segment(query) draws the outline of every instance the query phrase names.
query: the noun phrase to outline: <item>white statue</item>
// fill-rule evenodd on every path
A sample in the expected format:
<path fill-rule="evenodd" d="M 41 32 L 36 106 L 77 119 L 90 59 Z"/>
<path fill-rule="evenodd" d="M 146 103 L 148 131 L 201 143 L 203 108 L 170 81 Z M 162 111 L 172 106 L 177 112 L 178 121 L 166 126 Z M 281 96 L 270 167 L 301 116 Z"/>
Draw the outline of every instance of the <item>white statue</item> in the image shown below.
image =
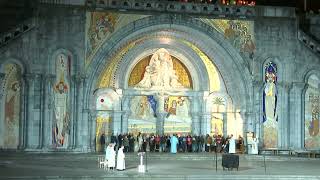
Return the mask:
<path fill-rule="evenodd" d="M 183 86 L 178 81 L 178 76 L 177 76 L 175 71 L 173 68 L 173 64 L 172 59 L 169 53 L 166 49 L 162 48 L 161 48 L 154 53 L 147 67 L 142 80 L 136 85 L 136 87 L 141 88 L 162 88 L 166 89 L 175 88 L 183 88 Z"/>

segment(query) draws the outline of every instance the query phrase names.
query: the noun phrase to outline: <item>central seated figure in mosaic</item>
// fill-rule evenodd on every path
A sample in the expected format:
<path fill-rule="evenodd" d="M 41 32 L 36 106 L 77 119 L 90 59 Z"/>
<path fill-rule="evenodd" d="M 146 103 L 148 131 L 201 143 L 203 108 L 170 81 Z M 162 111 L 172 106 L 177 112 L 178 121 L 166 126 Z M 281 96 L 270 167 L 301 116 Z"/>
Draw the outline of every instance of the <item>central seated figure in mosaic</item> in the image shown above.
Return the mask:
<path fill-rule="evenodd" d="M 161 48 L 154 53 L 150 60 L 149 65 L 145 68 L 145 72 L 143 78 L 135 87 L 142 88 L 161 89 L 182 88 L 184 87 L 178 81 L 178 76 L 177 76 L 175 71 L 173 68 L 173 64 L 172 59 L 169 53 L 166 49 L 162 48 Z"/>

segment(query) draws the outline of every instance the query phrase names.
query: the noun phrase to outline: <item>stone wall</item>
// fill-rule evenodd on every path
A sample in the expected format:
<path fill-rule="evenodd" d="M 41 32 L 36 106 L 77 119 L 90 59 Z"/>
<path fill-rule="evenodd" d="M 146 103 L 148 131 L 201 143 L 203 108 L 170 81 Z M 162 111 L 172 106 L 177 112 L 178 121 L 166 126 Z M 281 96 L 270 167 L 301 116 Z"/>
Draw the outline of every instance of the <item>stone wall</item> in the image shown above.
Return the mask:
<path fill-rule="evenodd" d="M 19 61 L 24 70 L 23 78 L 26 86 L 23 96 L 26 103 L 23 120 L 25 126 L 22 149 L 37 150 L 35 149 L 48 151 L 52 150 L 51 126 L 53 113 L 52 106 L 52 89 L 49 82 L 55 77 L 53 54 L 62 51 L 66 51 L 72 53 L 72 86 L 73 90 L 71 96 L 72 105 L 71 142 L 69 148 L 73 151 L 93 151 L 95 124 L 95 115 L 90 112 L 90 102 L 86 102 L 91 98 L 84 98 L 92 93 L 91 85 L 86 76 L 94 73 L 99 65 L 93 66 L 86 73 L 84 68 L 85 60 L 85 10 L 75 8 L 57 8 L 53 9 L 42 7 L 36 22 L 36 28 L 13 41 L 0 49 L 0 67 L 6 63 Z M 245 79 L 253 81 L 243 86 L 250 89 L 246 98 L 255 100 L 243 107 L 251 120 L 249 123 L 253 130 L 259 134 L 263 131 L 261 122 L 262 118 L 262 92 L 264 79 L 263 70 L 265 62 L 272 61 L 278 65 L 278 77 L 279 131 L 278 146 L 282 148 L 292 147 L 296 149 L 303 148 L 304 125 L 303 110 L 303 94 L 306 82 L 305 77 L 311 70 L 319 73 L 320 65 L 319 57 L 298 41 L 297 37 L 298 25 L 295 17 L 266 17 L 260 16 L 254 20 L 256 51 L 254 55 L 254 73 L 251 78 L 247 72 Z M 177 31 L 182 30 L 181 25 L 186 24 L 185 32 L 192 28 L 196 29 L 207 28 L 184 18 L 169 20 L 178 26 L 172 28 Z M 252 72 L 252 59 L 242 56 L 243 60 L 233 59 L 248 71 Z M 139 25 L 144 26 L 143 21 L 139 20 L 139 24 L 135 24 L 132 28 L 128 26 L 128 31 L 123 33 L 139 31 L 142 29 L 136 29 Z M 228 66 L 224 71 L 232 74 L 235 65 Z M 149 18 L 145 25 L 156 23 L 157 18 Z M 319 31 L 318 27 L 313 25 L 312 30 L 317 37 Z M 230 86 L 237 87 L 231 79 Z M 110 39 L 124 38 L 120 35 Z M 159 19 L 168 17 L 162 15 Z M 195 33 L 191 29 L 189 34 Z M 171 26 L 163 26 L 167 29 Z"/>

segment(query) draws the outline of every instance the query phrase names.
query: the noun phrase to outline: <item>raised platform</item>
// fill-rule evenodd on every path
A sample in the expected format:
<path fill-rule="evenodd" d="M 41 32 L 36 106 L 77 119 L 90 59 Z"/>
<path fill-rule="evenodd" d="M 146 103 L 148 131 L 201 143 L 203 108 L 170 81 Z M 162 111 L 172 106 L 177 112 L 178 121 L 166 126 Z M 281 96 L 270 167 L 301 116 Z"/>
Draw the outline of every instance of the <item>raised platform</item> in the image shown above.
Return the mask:
<path fill-rule="evenodd" d="M 320 159 L 316 158 L 305 158 L 285 156 L 239 155 L 239 171 L 223 171 L 221 158 L 222 154 L 217 154 L 217 160 L 214 153 L 185 153 L 181 154 L 155 153 L 147 153 L 147 173 L 138 173 L 139 156 L 135 153 L 130 153 L 126 154 L 126 171 L 120 171 L 108 172 L 98 168 L 98 157 L 104 155 L 100 154 L 50 153 L 6 153 L 2 152 L 0 155 L 0 179 L 115 179 L 119 178 L 126 179 L 320 179 L 320 173 L 319 169 Z"/>

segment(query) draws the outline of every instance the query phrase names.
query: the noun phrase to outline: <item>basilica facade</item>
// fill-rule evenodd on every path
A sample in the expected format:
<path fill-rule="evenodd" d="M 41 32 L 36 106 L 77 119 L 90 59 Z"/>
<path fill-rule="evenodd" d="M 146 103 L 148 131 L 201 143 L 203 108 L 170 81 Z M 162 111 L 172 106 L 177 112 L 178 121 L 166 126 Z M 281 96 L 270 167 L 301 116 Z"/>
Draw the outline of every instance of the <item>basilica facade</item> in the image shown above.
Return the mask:
<path fill-rule="evenodd" d="M 125 13 L 110 11 L 89 11 L 76 7 L 51 8 L 41 7 L 37 16 L 32 19 L 33 28 L 18 38 L 0 48 L 0 149 L 5 150 L 40 151 L 72 151 L 91 152 L 95 151 L 101 135 L 106 134 L 134 133 L 159 134 L 230 135 L 246 137 L 250 133 L 259 138 L 261 148 L 302 149 L 320 149 L 319 123 L 320 71 L 320 55 L 306 46 L 300 38 L 302 32 L 298 26 L 298 19 L 293 8 L 268 9 L 250 19 L 240 19 L 200 17 L 183 14 L 161 14 Z"/>

